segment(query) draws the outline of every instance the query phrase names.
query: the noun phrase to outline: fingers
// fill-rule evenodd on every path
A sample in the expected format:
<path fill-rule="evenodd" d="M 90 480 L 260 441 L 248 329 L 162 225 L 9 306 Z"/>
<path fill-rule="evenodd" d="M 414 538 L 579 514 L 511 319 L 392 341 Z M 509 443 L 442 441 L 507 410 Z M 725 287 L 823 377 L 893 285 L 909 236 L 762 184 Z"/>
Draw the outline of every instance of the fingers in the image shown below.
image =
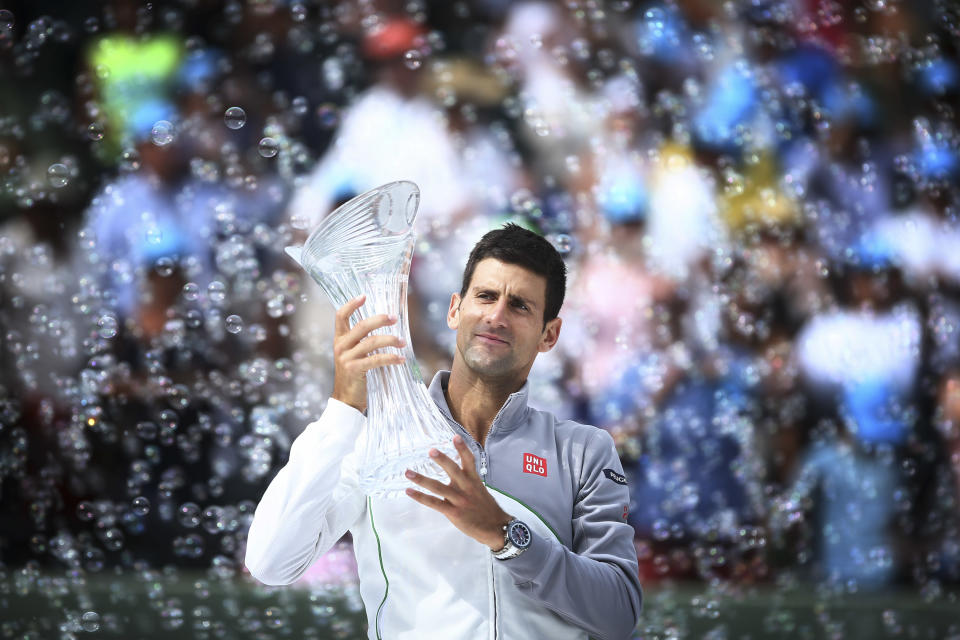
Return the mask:
<path fill-rule="evenodd" d="M 395 324 L 398 320 L 396 315 L 378 314 L 367 318 L 365 318 L 357 322 L 355 326 L 349 331 L 347 335 L 351 340 L 355 344 L 372 332 L 377 329 Z"/>
<path fill-rule="evenodd" d="M 398 336 L 390 334 L 385 335 L 379 334 L 377 335 L 369 335 L 361 341 L 354 347 L 345 351 L 342 356 L 346 359 L 359 359 L 379 349 L 387 347 L 394 347 L 401 349 L 406 346 L 406 341 Z"/>
<path fill-rule="evenodd" d="M 460 435 L 454 435 L 453 442 L 455 447 L 460 456 L 462 469 L 467 475 L 477 476 L 475 458 L 469 447 Z"/>
<path fill-rule="evenodd" d="M 351 336 L 355 338 L 349 346 L 351 347 L 363 337 L 378 328 L 394 324 L 398 320 L 397 316 L 384 314 L 380 314 L 358 321 L 355 326 L 351 328 L 349 322 L 350 318 L 366 301 L 366 295 L 361 295 L 349 301 L 338 309 L 335 314 L 335 333 L 337 337 Z"/>
<path fill-rule="evenodd" d="M 453 508 L 449 503 L 442 499 L 436 498 L 410 488 L 405 490 L 406 495 L 423 505 L 427 506 L 445 515 L 449 514 Z"/>
<path fill-rule="evenodd" d="M 340 400 L 340 395 L 347 393 L 357 401 L 361 400 L 358 396 L 366 396 L 367 391 L 366 384 L 366 373 L 372 369 L 405 363 L 407 359 L 399 353 L 376 353 L 371 356 L 348 361 L 338 368 L 334 380 L 334 397 Z M 337 389 L 339 381 L 341 388 Z"/>
<path fill-rule="evenodd" d="M 444 470 L 451 480 L 451 485 L 460 487 L 469 481 L 469 477 L 465 474 L 464 470 L 453 460 L 449 457 L 436 449 L 431 449 L 428 453 L 430 459 Z"/>
<path fill-rule="evenodd" d="M 365 373 L 371 369 L 384 366 L 395 365 L 404 363 L 407 359 L 402 354 L 386 353 L 381 353 L 372 355 L 357 361 L 357 368 Z"/>
<path fill-rule="evenodd" d="M 429 458 L 446 472 L 451 481 L 451 485 L 440 485 L 444 487 L 454 486 L 463 487 L 468 483 L 479 479 L 475 465 L 475 458 L 463 438 L 458 435 L 453 438 L 454 445 L 460 456 L 461 465 L 437 449 L 432 449 L 428 452 Z M 434 491 L 433 487 L 426 485 L 426 481 L 435 482 L 418 474 L 414 474 L 417 478 L 422 478 L 425 482 L 417 482 L 439 495 L 446 495 L 439 491 Z"/>
<path fill-rule="evenodd" d="M 354 312 L 366 301 L 366 295 L 360 295 L 346 303 L 337 310 L 335 316 L 335 336 L 344 335 L 350 331 L 349 319 Z"/>
<path fill-rule="evenodd" d="M 369 337 L 372 332 L 383 327 L 393 325 L 398 321 L 397 317 L 384 314 L 379 314 L 359 321 L 345 333 L 336 335 L 334 341 L 334 350 L 336 355 L 352 350 L 364 340 Z M 399 343 L 401 338 L 393 334 L 375 334 L 379 336 L 387 337 L 387 342 L 377 346 L 393 346 L 402 347 Z M 378 347 L 373 347 L 356 353 L 368 353 Z"/>
<path fill-rule="evenodd" d="M 351 315 L 361 307 L 367 298 L 364 294 L 351 300 L 337 310 L 335 322 L 334 355 L 336 362 L 343 365 L 353 360 L 359 359 L 383 347 L 395 347 L 401 350 L 406 344 L 402 338 L 393 334 L 370 334 L 375 330 L 395 324 L 398 320 L 397 316 L 384 314 L 380 314 L 360 320 L 351 328 L 349 324 Z M 394 364 L 399 361 L 392 360 L 387 364 Z"/>
<path fill-rule="evenodd" d="M 440 481 L 415 472 L 411 470 L 406 470 L 405 477 L 427 490 L 443 499 L 450 499 L 454 492 L 450 486 Z"/>
<path fill-rule="evenodd" d="M 351 316 L 360 309 L 367 299 L 366 295 L 360 295 L 344 304 L 336 311 L 335 324 L 335 336 L 333 342 L 334 368 L 334 389 L 331 397 L 354 407 L 361 411 L 365 411 L 367 394 L 365 373 L 374 368 L 405 363 L 406 359 L 402 353 L 375 353 L 386 347 L 395 347 L 402 350 L 406 342 L 398 336 L 386 333 L 370 335 L 372 331 L 394 324 L 398 321 L 398 317 L 381 314 L 360 320 L 351 329 L 350 322 Z"/>

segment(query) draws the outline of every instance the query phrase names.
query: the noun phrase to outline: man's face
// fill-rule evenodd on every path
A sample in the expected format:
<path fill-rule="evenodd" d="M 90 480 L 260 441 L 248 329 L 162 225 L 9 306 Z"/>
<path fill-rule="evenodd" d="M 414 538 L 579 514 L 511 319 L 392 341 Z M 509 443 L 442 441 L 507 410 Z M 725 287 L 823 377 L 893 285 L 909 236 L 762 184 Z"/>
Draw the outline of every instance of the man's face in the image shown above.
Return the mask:
<path fill-rule="evenodd" d="M 543 325 L 547 279 L 519 266 L 505 263 L 493 258 L 488 258 L 477 263 L 465 296 L 453 293 L 447 319 L 449 328 L 457 330 L 457 352 L 455 357 L 461 360 L 470 371 L 481 377 L 490 378 L 525 379 L 537 354 L 551 349 L 557 341 L 562 320 L 556 318 Z"/>

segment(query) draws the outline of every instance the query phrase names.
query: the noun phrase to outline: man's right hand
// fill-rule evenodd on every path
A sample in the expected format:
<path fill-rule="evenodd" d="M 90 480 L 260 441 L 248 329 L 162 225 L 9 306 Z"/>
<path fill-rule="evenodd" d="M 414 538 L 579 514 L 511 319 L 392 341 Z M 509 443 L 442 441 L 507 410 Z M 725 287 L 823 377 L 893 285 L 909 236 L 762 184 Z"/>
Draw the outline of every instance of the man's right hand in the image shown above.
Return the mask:
<path fill-rule="evenodd" d="M 337 310 L 335 323 L 334 354 L 335 377 L 332 398 L 365 412 L 367 404 L 366 372 L 372 368 L 403 363 L 405 359 L 404 355 L 392 353 L 370 353 L 384 347 L 395 347 L 402 349 L 407 345 L 404 339 L 394 335 L 370 335 L 372 331 L 397 323 L 397 317 L 381 314 L 362 320 L 351 328 L 349 322 L 351 315 L 365 303 L 367 297 L 362 295 L 348 302 Z"/>

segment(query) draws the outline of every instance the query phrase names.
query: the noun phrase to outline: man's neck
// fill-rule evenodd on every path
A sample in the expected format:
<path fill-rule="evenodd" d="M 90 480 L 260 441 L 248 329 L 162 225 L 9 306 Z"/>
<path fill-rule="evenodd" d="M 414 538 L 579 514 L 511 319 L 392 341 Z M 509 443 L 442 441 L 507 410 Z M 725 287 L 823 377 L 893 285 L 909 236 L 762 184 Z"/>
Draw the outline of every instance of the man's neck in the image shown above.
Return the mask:
<path fill-rule="evenodd" d="M 483 446 L 493 421 L 511 394 L 523 387 L 523 380 L 485 380 L 476 376 L 461 362 L 455 359 L 445 392 L 445 397 L 453 418 L 460 424 Z"/>

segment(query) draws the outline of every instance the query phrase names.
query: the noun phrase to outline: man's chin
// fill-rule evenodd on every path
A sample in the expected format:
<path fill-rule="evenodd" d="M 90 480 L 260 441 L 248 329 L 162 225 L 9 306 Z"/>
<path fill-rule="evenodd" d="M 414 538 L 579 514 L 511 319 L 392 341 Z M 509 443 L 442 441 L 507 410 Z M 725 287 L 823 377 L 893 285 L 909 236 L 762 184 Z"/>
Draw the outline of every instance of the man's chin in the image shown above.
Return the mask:
<path fill-rule="evenodd" d="M 478 375 L 487 376 L 500 376 L 510 371 L 511 363 L 509 359 L 492 359 L 480 357 L 468 357 L 464 359 L 469 369 Z"/>

